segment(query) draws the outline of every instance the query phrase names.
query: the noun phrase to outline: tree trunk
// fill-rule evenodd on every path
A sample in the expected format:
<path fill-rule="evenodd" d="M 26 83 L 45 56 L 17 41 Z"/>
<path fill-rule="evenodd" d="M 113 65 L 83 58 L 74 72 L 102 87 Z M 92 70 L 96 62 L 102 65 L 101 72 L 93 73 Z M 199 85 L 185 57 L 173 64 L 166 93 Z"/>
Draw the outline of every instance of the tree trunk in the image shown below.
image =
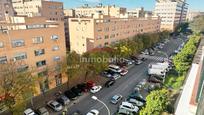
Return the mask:
<path fill-rule="evenodd" d="M 86 70 L 84 82 L 86 82 L 87 81 L 88 73 Z"/>

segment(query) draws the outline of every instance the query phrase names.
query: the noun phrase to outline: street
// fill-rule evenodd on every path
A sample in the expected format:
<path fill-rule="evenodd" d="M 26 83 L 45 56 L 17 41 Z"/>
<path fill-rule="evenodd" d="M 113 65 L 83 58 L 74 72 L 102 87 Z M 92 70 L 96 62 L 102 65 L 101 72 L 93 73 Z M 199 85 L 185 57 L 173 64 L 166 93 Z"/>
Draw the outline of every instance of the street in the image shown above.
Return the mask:
<path fill-rule="evenodd" d="M 117 111 L 119 104 L 115 105 L 111 104 L 110 101 L 111 97 L 116 94 L 120 94 L 125 98 L 131 93 L 135 85 L 143 79 L 147 78 L 147 67 L 149 63 L 154 62 L 159 60 L 155 58 L 155 60 L 148 60 L 143 63 L 143 64 L 136 66 L 132 66 L 134 67 L 130 68 L 128 74 L 120 79 L 116 81 L 116 82 L 112 87 L 108 88 L 104 88 L 99 92 L 95 94 L 93 94 L 97 97 L 107 105 L 111 112 L 111 114 L 113 114 Z M 94 95 L 92 94 L 88 95 L 90 94 L 86 95 L 79 98 L 84 98 L 79 101 L 78 101 L 73 105 L 68 108 L 69 114 L 70 114 L 78 110 L 84 114 L 93 109 L 95 109 L 99 110 L 101 115 L 106 115 L 108 114 L 106 109 L 103 105 L 96 101 L 90 98 Z M 166 52 L 169 56 L 182 42 L 180 39 L 170 39 L 170 40 L 164 47 L 161 51 Z M 164 57 L 164 56 L 157 54 L 155 55 L 158 56 Z"/>

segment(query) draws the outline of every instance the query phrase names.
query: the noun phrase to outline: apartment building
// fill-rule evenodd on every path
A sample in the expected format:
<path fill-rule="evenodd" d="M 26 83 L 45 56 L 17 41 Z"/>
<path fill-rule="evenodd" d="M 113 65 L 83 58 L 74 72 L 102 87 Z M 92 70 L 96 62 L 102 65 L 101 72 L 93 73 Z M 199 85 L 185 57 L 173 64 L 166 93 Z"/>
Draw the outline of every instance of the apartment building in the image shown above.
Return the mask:
<path fill-rule="evenodd" d="M 195 17 L 200 16 L 204 16 L 204 12 L 197 11 L 193 11 L 189 10 L 187 14 L 186 20 L 189 21 L 193 21 Z"/>
<path fill-rule="evenodd" d="M 33 69 L 38 77 L 42 77 L 43 78 L 42 82 L 36 83 L 37 94 L 45 92 L 48 90 L 60 85 L 67 81 L 63 74 L 56 70 L 59 68 L 58 63 L 64 59 L 66 55 L 65 39 L 64 34 L 64 21 L 49 21 L 42 17 L 10 17 L 10 23 L 0 23 L 0 64 L 6 63 L 12 61 L 19 63 L 17 70 L 20 71 L 27 69 Z"/>
<path fill-rule="evenodd" d="M 6 15 L 14 16 L 14 10 L 12 6 L 11 0 L 0 0 L 0 22 L 3 21 L 7 20 L 6 19 Z"/>
<path fill-rule="evenodd" d="M 146 18 L 119 18 L 101 14 L 100 13 L 96 13 L 92 16 L 94 17 L 82 18 L 71 18 L 70 17 L 69 22 L 70 42 L 71 50 L 81 54 L 95 48 L 99 48 L 107 46 L 111 44 L 117 43 L 119 41 L 135 35 L 145 33 L 158 32 L 160 29 L 160 20 L 158 17 Z"/>
<path fill-rule="evenodd" d="M 161 17 L 161 30 L 168 30 L 173 31 L 177 25 L 183 22 L 185 22 L 187 13 L 188 6 L 187 6 L 188 4 L 184 1 L 186 0 L 158 0 L 156 3 L 154 13 L 159 16 Z"/>
<path fill-rule="evenodd" d="M 114 5 L 110 6 L 111 5 L 105 6 L 101 5 L 103 4 L 96 5 L 98 6 L 92 7 L 88 6 L 88 4 L 85 4 L 84 6 L 77 8 L 73 9 L 75 10 L 75 15 L 78 17 L 90 17 L 95 14 L 95 12 L 101 13 L 105 15 L 109 15 L 113 17 L 121 17 L 121 15 L 125 15 L 126 13 L 126 8 L 118 7 Z"/>
<path fill-rule="evenodd" d="M 145 17 L 145 12 L 143 7 L 139 8 L 138 8 L 130 10 L 127 11 L 129 17 L 133 17 L 137 18 L 141 17 Z"/>
<path fill-rule="evenodd" d="M 64 20 L 63 5 L 63 3 L 61 2 L 52 1 L 38 0 L 12 0 L 13 7 L 16 12 L 18 16 L 26 16 L 30 17 L 41 16 L 46 17 L 47 20 L 56 20 L 56 21 L 60 20 Z"/>

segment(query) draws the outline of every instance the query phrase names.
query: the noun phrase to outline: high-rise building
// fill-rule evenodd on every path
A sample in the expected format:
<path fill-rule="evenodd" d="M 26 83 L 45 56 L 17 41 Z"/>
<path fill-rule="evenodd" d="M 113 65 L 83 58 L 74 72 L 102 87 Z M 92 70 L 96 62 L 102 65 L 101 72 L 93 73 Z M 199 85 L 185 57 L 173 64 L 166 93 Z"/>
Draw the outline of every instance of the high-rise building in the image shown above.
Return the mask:
<path fill-rule="evenodd" d="M 60 20 L 64 20 L 63 5 L 63 3 L 61 2 L 52 1 L 38 0 L 12 0 L 12 2 L 14 9 L 16 12 L 18 16 L 26 16 L 30 17 L 41 16 L 46 17 L 47 20 L 56 20 L 56 21 Z"/>
<path fill-rule="evenodd" d="M 185 0 L 157 0 L 154 12 L 156 15 L 160 16 L 161 20 L 161 30 L 168 30 L 173 31 L 177 25 L 185 21 L 186 19 L 187 12 L 188 6 L 186 5 L 188 5 Z"/>
<path fill-rule="evenodd" d="M 70 42 L 71 50 L 81 54 L 85 52 L 89 51 L 95 48 L 100 48 L 116 43 L 121 40 L 126 39 L 129 37 L 133 37 L 133 36 L 138 34 L 147 33 L 158 32 L 160 29 L 160 20 L 158 17 L 146 18 L 122 18 L 112 17 L 108 15 L 104 15 L 100 13 L 96 13 L 92 16 L 94 17 L 80 18 L 71 18 L 70 17 L 69 22 Z"/>
<path fill-rule="evenodd" d="M 43 17 L 24 17 L 9 17 L 10 22 L 6 23 L 0 23 L 0 64 L 7 63 L 13 61 L 17 63 L 20 62 L 17 66 L 17 70 L 20 71 L 27 69 L 34 69 L 34 74 L 44 78 L 40 83 L 36 84 L 37 94 L 39 94 L 60 85 L 66 81 L 66 77 L 62 77 L 65 75 L 61 73 L 56 69 L 60 66 L 57 63 L 65 59 L 66 53 L 65 41 L 64 32 L 64 21 L 51 21 L 47 20 Z"/>
<path fill-rule="evenodd" d="M 7 16 L 9 15 L 10 16 L 14 16 L 14 10 L 12 6 L 11 0 L 0 0 L 0 21 L 5 21 Z"/>

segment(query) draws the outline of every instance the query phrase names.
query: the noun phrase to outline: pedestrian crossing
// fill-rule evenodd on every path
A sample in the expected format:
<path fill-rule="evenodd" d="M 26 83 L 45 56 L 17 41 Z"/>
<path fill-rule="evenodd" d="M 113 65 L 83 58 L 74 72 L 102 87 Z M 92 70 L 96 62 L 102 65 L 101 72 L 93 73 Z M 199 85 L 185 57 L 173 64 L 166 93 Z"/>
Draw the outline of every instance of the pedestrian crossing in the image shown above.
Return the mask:
<path fill-rule="evenodd" d="M 168 60 L 168 58 L 161 57 L 157 56 L 153 56 L 141 54 L 140 57 L 145 58 L 151 60 L 162 62 Z"/>

